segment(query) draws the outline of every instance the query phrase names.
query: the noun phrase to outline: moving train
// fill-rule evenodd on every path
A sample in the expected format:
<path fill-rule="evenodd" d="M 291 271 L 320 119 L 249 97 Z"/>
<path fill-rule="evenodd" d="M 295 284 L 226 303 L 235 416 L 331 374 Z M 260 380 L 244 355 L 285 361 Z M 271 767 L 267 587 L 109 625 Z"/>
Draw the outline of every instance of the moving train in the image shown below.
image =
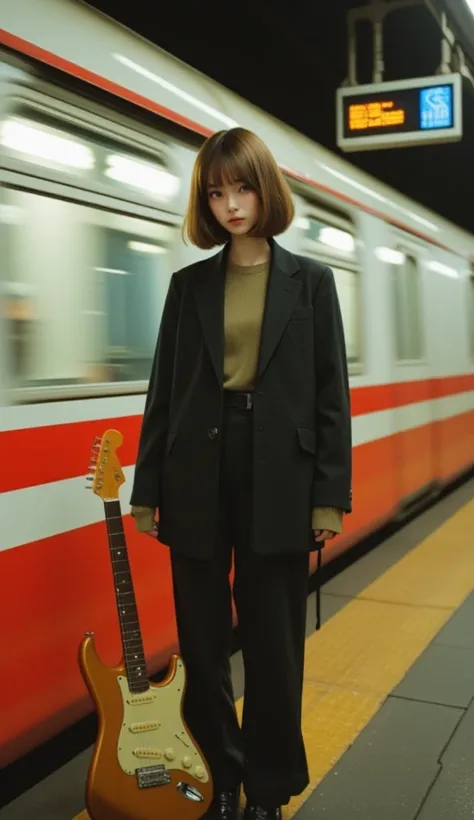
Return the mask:
<path fill-rule="evenodd" d="M 17 0 L 2 4 L 0 15 L 0 574 L 2 720 L 0 724 L 0 766 L 8 764 L 90 712 L 92 706 L 78 669 L 77 649 L 84 632 L 95 631 L 98 650 L 109 664 L 120 660 L 120 642 L 101 499 L 85 490 L 84 478 L 94 437 L 115 426 L 125 435 L 119 456 L 128 482 L 121 489 L 122 508 L 150 672 L 162 667 L 177 644 L 167 548 L 136 534 L 129 513 L 129 499 L 144 399 L 162 306 L 172 272 L 205 254 L 183 243 L 180 232 L 194 157 L 205 136 L 238 123 L 257 132 L 271 148 L 292 188 L 296 212 L 291 228 L 279 239 L 285 247 L 328 263 L 334 271 L 345 325 L 352 397 L 354 461 L 353 513 L 346 518 L 345 532 L 325 549 L 325 560 L 329 562 L 427 493 L 433 493 L 472 467 L 474 458 L 474 237 L 362 172 L 188 66 L 77 0 Z"/>

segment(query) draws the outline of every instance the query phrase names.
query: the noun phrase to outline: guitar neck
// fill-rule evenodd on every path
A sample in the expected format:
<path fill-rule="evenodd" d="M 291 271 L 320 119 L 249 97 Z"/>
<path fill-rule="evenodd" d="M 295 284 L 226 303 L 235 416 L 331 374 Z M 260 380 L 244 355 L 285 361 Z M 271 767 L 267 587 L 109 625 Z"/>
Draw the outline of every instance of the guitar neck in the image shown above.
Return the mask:
<path fill-rule="evenodd" d="M 149 687 L 143 644 L 128 554 L 123 526 L 120 501 L 116 500 L 104 500 L 105 514 L 112 568 L 124 659 L 130 692 L 145 692 Z"/>

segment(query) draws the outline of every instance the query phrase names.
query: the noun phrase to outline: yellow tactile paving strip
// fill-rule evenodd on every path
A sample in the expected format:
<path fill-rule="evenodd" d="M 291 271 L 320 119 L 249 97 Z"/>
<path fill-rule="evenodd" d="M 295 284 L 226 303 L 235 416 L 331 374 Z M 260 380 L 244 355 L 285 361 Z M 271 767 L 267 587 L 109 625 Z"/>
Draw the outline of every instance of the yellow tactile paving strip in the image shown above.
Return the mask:
<path fill-rule="evenodd" d="M 303 710 L 303 727 L 310 770 L 310 784 L 303 794 L 293 800 L 284 813 L 284 820 L 292 817 L 377 712 L 385 699 L 446 622 L 474 588 L 474 501 L 471 501 L 395 565 L 362 592 L 307 640 Z M 74 820 L 87 820 L 88 814 L 84 811 Z M 241 699 L 237 705 L 241 715 L 242 703 Z"/>

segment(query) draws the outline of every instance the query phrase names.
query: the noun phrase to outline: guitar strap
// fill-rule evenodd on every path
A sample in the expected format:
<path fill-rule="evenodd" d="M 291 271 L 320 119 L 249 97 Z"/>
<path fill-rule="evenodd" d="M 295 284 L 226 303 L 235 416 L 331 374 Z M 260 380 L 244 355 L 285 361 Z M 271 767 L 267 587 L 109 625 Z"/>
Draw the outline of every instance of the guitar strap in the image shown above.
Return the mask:
<path fill-rule="evenodd" d="M 321 626 L 321 590 L 320 586 L 321 576 L 322 554 L 322 547 L 317 548 L 317 559 L 316 582 L 316 631 L 320 630 Z"/>

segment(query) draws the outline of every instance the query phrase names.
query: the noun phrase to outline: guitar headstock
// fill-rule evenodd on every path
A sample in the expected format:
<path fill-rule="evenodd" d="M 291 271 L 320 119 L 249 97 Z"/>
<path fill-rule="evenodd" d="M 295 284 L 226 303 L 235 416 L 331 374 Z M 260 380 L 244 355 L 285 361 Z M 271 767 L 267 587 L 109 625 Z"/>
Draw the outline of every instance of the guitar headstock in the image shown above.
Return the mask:
<path fill-rule="evenodd" d="M 104 500 L 118 500 L 120 487 L 125 481 L 125 477 L 121 468 L 116 452 L 123 442 L 123 435 L 118 431 L 110 428 L 100 437 L 96 437 L 91 452 L 89 468 L 89 474 L 87 478 L 89 484 L 88 488 Z"/>

